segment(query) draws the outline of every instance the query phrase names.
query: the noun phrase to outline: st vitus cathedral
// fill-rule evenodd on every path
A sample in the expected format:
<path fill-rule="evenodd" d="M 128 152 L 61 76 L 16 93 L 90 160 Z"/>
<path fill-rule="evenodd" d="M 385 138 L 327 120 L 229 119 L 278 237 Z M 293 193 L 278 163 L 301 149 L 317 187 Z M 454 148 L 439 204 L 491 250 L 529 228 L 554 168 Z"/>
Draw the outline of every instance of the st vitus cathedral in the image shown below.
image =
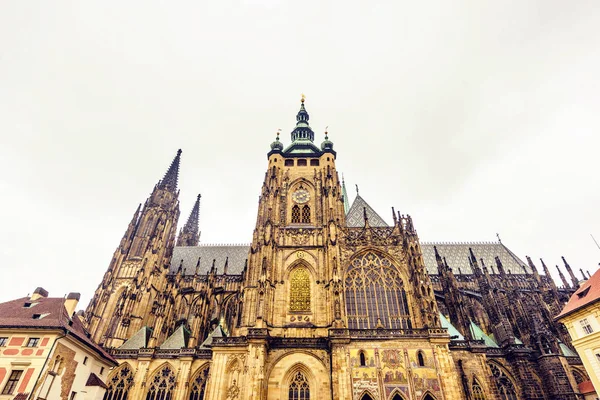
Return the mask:
<path fill-rule="evenodd" d="M 84 316 L 92 338 L 109 350 L 121 365 L 110 373 L 105 400 L 244 400 L 248 399 L 291 400 L 325 399 L 388 400 L 578 399 L 577 383 L 588 379 L 580 360 L 571 348 L 569 336 L 553 319 L 579 283 L 567 262 L 563 260 L 571 282 L 561 272 L 562 286 L 557 288 L 542 260 L 543 275 L 528 256 L 525 263 L 501 243 L 421 243 L 411 216 L 392 211 L 393 223 L 389 224 L 358 194 L 350 207 L 344 183 L 340 181 L 332 142 L 327 138 L 317 147 L 303 99 L 289 146 L 284 148 L 278 137 L 267 154 L 268 165 L 259 200 L 257 220 L 250 245 L 228 246 L 199 245 L 199 195 L 189 218 L 177 236 L 179 209 L 177 185 L 181 150 L 142 207 L 138 207 Z"/>

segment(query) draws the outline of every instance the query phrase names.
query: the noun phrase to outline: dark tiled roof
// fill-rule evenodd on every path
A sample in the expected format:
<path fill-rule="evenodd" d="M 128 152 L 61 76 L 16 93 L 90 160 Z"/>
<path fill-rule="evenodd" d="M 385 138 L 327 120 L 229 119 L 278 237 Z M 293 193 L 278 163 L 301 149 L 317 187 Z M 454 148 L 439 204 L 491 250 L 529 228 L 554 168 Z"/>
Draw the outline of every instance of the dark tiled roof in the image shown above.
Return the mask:
<path fill-rule="evenodd" d="M 71 335 L 109 362 L 117 365 L 116 360 L 88 337 L 87 332 L 78 316 L 70 318 L 64 306 L 65 299 L 61 298 L 52 298 L 42 297 L 33 301 L 28 297 L 24 297 L 18 299 L 2 303 L 0 303 L 0 327 L 5 328 L 19 328 L 58 329 L 65 330 Z M 34 314 L 38 314 L 42 316 L 41 318 L 33 319 Z M 25 303 L 30 303 L 30 307 L 25 307 Z"/>
<path fill-rule="evenodd" d="M 106 389 L 108 388 L 106 384 L 94 373 L 90 373 L 90 374 L 86 383 L 86 386 L 98 386 L 103 388 Z"/>
<path fill-rule="evenodd" d="M 497 242 L 481 243 L 447 243 L 423 242 L 421 245 L 425 264 L 429 274 L 438 274 L 438 269 L 433 246 L 437 247 L 440 256 L 445 257 L 454 274 L 459 274 L 459 269 L 462 274 L 473 274 L 468 258 L 469 254 L 469 249 L 471 247 L 478 261 L 482 258 L 490 274 L 498 273 L 495 261 L 495 256 L 499 257 L 506 272 L 510 271 L 513 274 L 524 274 L 523 266 L 525 266 L 528 273 L 532 272 L 529 267 L 505 246 L 501 243 Z"/>
<path fill-rule="evenodd" d="M 512 274 L 522 274 L 525 263 L 517 257 L 506 247 L 501 243 L 437 243 L 433 242 L 429 243 L 425 242 L 421 245 L 425 264 L 429 274 L 437 275 L 438 273 L 433 247 L 437 246 L 439 252 L 442 257 L 446 257 L 448 263 L 455 273 L 469 274 L 473 273 L 468 261 L 469 248 L 472 248 L 477 259 L 483 258 L 490 273 L 498 273 L 494 259 L 495 255 L 500 258 L 506 272 L 510 270 Z M 206 274 L 211 267 L 214 258 L 218 273 L 222 274 L 225 262 L 228 256 L 228 274 L 233 275 L 241 274 L 250 249 L 249 245 L 208 245 L 204 246 L 184 247 L 175 247 L 170 268 L 171 273 L 176 273 L 181 263 L 186 275 L 194 274 L 198 260 L 201 257 L 199 274 Z M 526 266 L 527 271 L 531 273 L 530 268 Z"/>
<path fill-rule="evenodd" d="M 370 227 L 385 227 L 389 226 L 365 200 L 358 194 L 355 199 L 346 216 L 346 225 L 349 227 L 364 227 L 364 215 L 365 209 L 367 215 Z"/>
<path fill-rule="evenodd" d="M 194 275 L 199 259 L 200 263 L 198 270 L 198 274 L 202 275 L 207 273 L 211 269 L 214 259 L 218 275 L 223 273 L 226 260 L 228 265 L 227 273 L 231 275 L 240 275 L 242 272 L 249 253 L 250 245 L 200 245 L 202 246 L 175 247 L 171 260 L 170 273 L 177 273 L 180 265 L 182 266 L 182 274 L 185 268 L 185 275 Z"/>
<path fill-rule="evenodd" d="M 564 308 L 557 318 L 563 317 L 589 304 L 600 300 L 600 268 L 589 279 L 582 283 L 579 289 L 573 294 Z"/>

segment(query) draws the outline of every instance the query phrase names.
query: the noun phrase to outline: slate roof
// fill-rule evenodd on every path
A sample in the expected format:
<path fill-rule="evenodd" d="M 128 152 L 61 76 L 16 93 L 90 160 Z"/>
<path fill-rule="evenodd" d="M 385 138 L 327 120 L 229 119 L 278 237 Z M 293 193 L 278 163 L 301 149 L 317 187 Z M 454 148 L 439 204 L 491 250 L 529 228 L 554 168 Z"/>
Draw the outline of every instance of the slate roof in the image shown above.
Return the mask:
<path fill-rule="evenodd" d="M 8 302 L 0 303 L 0 328 L 53 329 L 59 329 L 68 332 L 73 337 L 110 363 L 117 365 L 116 360 L 111 356 L 100 346 L 92 341 L 88 336 L 87 332 L 78 316 L 70 318 L 64 305 L 65 298 L 58 298 L 42 297 L 33 301 L 28 297 L 23 297 Z M 34 314 L 41 314 L 41 318 L 34 319 Z M 30 303 L 30 306 L 26 307 L 25 303 Z"/>
<path fill-rule="evenodd" d="M 242 272 L 249 253 L 250 245 L 207 245 L 183 247 L 175 247 L 171 260 L 170 269 L 170 273 L 177 273 L 180 265 L 182 266 L 182 274 L 185 268 L 185 275 L 194 275 L 199 258 L 200 263 L 197 274 L 204 275 L 211 269 L 214 259 L 217 270 L 217 274 L 223 274 L 225 263 L 227 259 L 228 265 L 227 275 L 240 275 Z"/>
<path fill-rule="evenodd" d="M 470 247 L 472 249 L 478 261 L 482 258 L 490 274 L 498 274 L 495 261 L 495 256 L 499 257 L 507 274 L 509 270 L 513 274 L 524 274 L 523 265 L 530 274 L 531 272 L 530 267 L 515 255 L 505 246 L 499 242 L 450 243 L 422 242 L 421 245 L 424 261 L 429 274 L 438 274 L 438 270 L 437 263 L 435 259 L 434 246 L 437 247 L 440 256 L 445 257 L 454 274 L 473 274 L 468 258 Z"/>
<path fill-rule="evenodd" d="M 600 268 L 587 280 L 583 282 L 578 290 L 573 294 L 560 314 L 555 318 L 557 319 L 561 318 L 578 310 L 592 303 L 600 301 Z"/>
<path fill-rule="evenodd" d="M 364 227 L 364 212 L 365 208 L 368 219 L 370 227 L 387 227 L 389 226 L 377 213 L 358 193 L 355 199 L 346 215 L 346 225 L 349 227 Z"/>
<path fill-rule="evenodd" d="M 90 373 L 90 374 L 87 381 L 85 386 L 98 386 L 103 388 L 106 389 L 108 388 L 106 384 L 94 373 Z"/>
<path fill-rule="evenodd" d="M 174 333 L 170 336 L 161 344 L 160 349 L 177 349 L 186 348 L 188 343 L 189 335 L 189 331 L 183 326 L 185 325 L 181 325 L 173 332 Z"/>
<path fill-rule="evenodd" d="M 124 344 L 119 347 L 119 349 L 133 349 L 146 348 L 152 332 L 152 329 L 148 328 L 149 327 L 144 326 L 127 340 Z"/>

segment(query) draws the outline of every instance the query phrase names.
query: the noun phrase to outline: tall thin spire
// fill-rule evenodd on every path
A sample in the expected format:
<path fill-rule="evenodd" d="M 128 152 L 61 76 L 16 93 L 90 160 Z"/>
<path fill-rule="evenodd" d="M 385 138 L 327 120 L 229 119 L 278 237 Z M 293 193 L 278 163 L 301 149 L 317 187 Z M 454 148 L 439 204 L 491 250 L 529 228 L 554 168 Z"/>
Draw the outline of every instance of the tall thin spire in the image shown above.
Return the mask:
<path fill-rule="evenodd" d="M 558 271 L 559 275 L 564 287 L 568 289 L 572 288 L 571 287 L 566 279 L 564 275 L 560 269 L 558 265 L 556 265 L 556 267 Z"/>
<path fill-rule="evenodd" d="M 173 192 L 177 190 L 178 177 L 180 162 L 180 157 L 183 150 L 179 149 L 169 168 L 165 174 L 164 178 L 159 182 L 158 187 L 162 189 L 173 191 Z"/>
<path fill-rule="evenodd" d="M 350 208 L 348 196 L 345 183 L 344 177 L 342 174 L 342 192 L 344 200 L 344 210 L 345 214 L 347 214 Z"/>
<path fill-rule="evenodd" d="M 579 281 L 576 277 L 571 268 L 571 267 L 563 256 L 561 256 L 562 259 L 566 269 L 570 276 L 573 284 L 573 288 L 579 288 Z"/>
<path fill-rule="evenodd" d="M 187 221 L 184 226 L 180 231 L 179 236 L 177 242 L 177 246 L 197 246 L 199 241 L 199 212 L 201 196 L 202 195 L 198 194 L 196 201 L 194 205 Z"/>

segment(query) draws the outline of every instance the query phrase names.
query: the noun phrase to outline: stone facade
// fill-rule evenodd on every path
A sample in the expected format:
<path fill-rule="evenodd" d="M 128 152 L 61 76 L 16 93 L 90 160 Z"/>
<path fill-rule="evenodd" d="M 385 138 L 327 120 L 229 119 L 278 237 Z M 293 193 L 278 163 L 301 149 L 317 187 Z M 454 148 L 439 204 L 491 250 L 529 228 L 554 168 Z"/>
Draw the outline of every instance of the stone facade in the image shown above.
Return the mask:
<path fill-rule="evenodd" d="M 576 399 L 581 360 L 569 349 L 570 338 L 552 319 L 572 290 L 555 286 L 546 270 L 541 276 L 530 259 L 527 266 L 501 244 L 491 246 L 496 265 L 486 265 L 467 244 L 463 261 L 468 263 L 469 271 L 456 272 L 436 246 L 423 247 L 411 217 L 392 211 L 394 223 L 389 225 L 359 196 L 350 209 L 345 188 L 336 168 L 336 153 L 326 135 L 321 147 L 316 146 L 303 100 L 290 145 L 285 150 L 278 138 L 271 146 L 252 241 L 242 262 L 236 254 L 239 249 L 198 247 L 198 200 L 178 240 L 179 247 L 174 247 L 179 212 L 177 182 L 180 152 L 142 209 L 137 210 L 85 315 L 91 332 L 123 365 L 112 373 L 106 400 L 120 399 L 119 394 L 127 391 L 129 399 L 219 400 L 248 399 L 401 399 L 405 400 L 458 399 Z M 502 257 L 517 266 L 511 271 L 503 264 Z M 424 254 L 434 261 L 426 265 Z"/>

